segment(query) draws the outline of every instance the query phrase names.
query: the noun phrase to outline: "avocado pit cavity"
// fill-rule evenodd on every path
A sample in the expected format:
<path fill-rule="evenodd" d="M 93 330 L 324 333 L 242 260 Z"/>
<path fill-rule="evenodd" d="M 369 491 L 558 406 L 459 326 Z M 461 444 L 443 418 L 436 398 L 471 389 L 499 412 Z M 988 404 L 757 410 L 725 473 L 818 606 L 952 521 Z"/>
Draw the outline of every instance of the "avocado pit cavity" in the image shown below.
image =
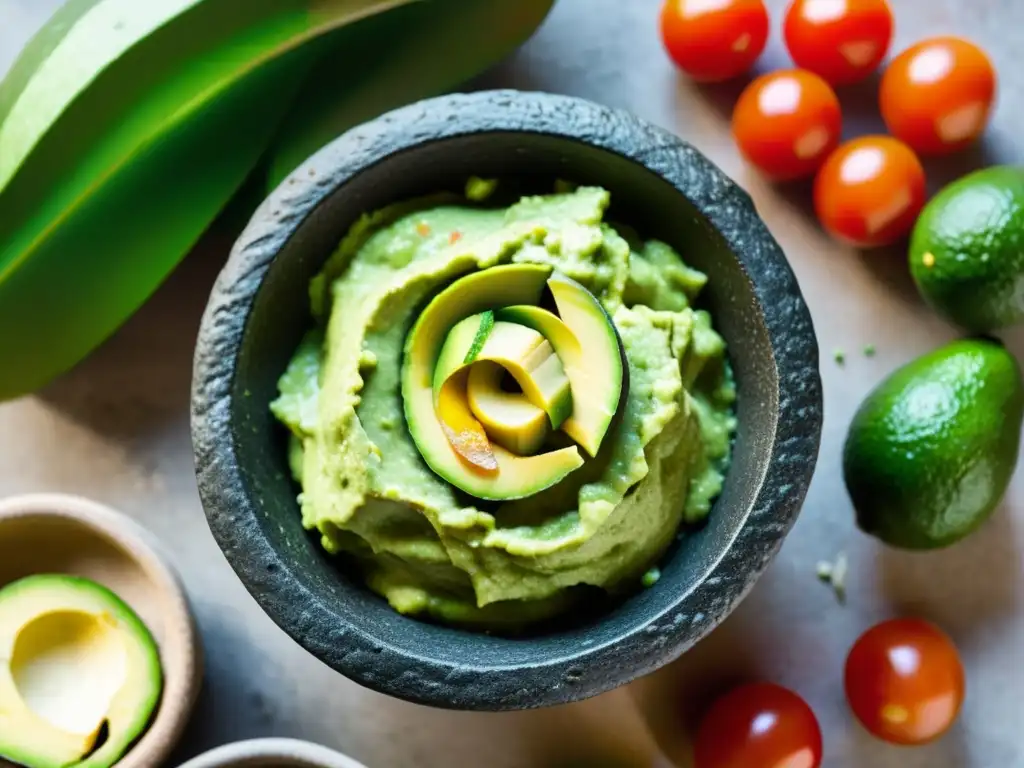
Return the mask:
<path fill-rule="evenodd" d="M 112 699 L 125 681 L 127 664 L 125 647 L 112 622 L 103 615 L 67 610 L 40 615 L 23 626 L 16 639 L 10 665 L 14 686 L 29 709 L 62 731 L 94 738 L 104 721 Z"/>

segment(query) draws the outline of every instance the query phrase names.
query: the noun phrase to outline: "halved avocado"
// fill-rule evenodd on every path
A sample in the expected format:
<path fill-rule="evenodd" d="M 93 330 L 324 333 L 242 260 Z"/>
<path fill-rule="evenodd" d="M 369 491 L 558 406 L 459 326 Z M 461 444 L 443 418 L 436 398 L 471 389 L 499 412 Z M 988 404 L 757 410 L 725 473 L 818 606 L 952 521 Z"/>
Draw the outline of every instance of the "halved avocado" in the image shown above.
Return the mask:
<path fill-rule="evenodd" d="M 444 341 L 458 323 L 466 318 L 506 304 L 537 304 L 552 269 L 544 265 L 516 264 L 495 267 L 471 274 L 457 281 L 436 296 L 426 307 L 407 337 L 402 372 L 402 392 L 409 431 L 421 454 L 433 471 L 455 486 L 479 498 L 493 500 L 513 499 L 529 496 L 555 484 L 582 464 L 583 460 L 575 446 L 532 456 L 518 456 L 499 445 L 491 445 L 497 469 L 489 471 L 469 462 L 453 447 L 435 410 L 434 379 Z M 466 404 L 464 416 L 476 421 Z M 487 341 L 493 338 L 493 329 Z"/>
<path fill-rule="evenodd" d="M 66 575 L 34 575 L 0 588 L 0 724 L 0 756 L 30 768 L 109 768 L 122 757 L 147 726 L 159 700 L 163 682 L 158 650 L 154 639 L 137 615 L 112 592 L 90 580 Z"/>
<path fill-rule="evenodd" d="M 554 273 L 547 282 L 559 314 L 531 305 L 509 306 L 495 312 L 496 324 L 508 322 L 531 328 L 542 334 L 552 345 L 569 379 L 573 398 L 573 413 L 560 427 L 591 456 L 595 456 L 620 405 L 626 373 L 624 350 L 612 320 L 600 302 L 579 283 L 559 273 Z"/>
<path fill-rule="evenodd" d="M 531 403 L 523 393 L 506 391 L 500 386 L 506 370 L 494 362 L 480 362 L 470 368 L 467 385 L 467 399 L 471 411 L 495 443 L 519 455 L 532 455 L 540 449 L 550 431 L 550 420 L 544 410 Z"/>

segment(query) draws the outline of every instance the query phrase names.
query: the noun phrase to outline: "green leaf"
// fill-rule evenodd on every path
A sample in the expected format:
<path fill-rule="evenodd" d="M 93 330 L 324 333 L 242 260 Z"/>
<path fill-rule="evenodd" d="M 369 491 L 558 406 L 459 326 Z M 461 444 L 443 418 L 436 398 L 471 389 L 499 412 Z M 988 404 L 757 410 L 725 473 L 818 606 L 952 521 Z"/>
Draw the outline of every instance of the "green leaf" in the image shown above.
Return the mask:
<path fill-rule="evenodd" d="M 326 34 L 369 15 L 393 10 L 405 0 L 76 0 L 39 33 L 0 87 L 0 400 L 32 391 L 77 362 L 123 322 L 146 299 L 187 252 L 258 162 L 311 66 L 324 51 Z"/>
<path fill-rule="evenodd" d="M 344 38 L 343 44 L 332 44 L 330 53 L 316 65 L 315 71 L 301 92 L 271 150 L 268 183 L 271 189 L 316 151 L 353 126 L 412 101 L 439 94 L 457 86 L 506 57 L 535 31 L 553 7 L 554 0 L 432 0 L 361 21 L 336 35 Z"/>

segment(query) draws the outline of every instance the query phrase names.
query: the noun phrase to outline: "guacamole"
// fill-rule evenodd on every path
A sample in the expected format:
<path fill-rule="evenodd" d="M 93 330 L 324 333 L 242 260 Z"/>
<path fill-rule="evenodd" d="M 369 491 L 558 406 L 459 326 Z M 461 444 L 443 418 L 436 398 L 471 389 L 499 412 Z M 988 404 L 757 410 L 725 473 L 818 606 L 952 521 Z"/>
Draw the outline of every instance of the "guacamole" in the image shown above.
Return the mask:
<path fill-rule="evenodd" d="M 630 228 L 604 221 L 611 195 L 601 188 L 581 187 L 491 205 L 476 183 L 471 197 L 443 194 L 403 203 L 366 215 L 354 225 L 309 288 L 313 325 L 281 378 L 272 413 L 290 429 L 289 463 L 302 491 L 298 496 L 305 528 L 319 532 L 324 549 L 353 558 L 369 586 L 401 613 L 482 629 L 515 629 L 562 613 L 594 588 L 609 592 L 637 589 L 684 522 L 695 523 L 707 517 L 729 462 L 735 392 L 722 341 L 708 313 L 692 306 L 707 279 L 664 242 L 641 240 Z M 504 338 L 524 343 L 531 363 L 511 369 L 539 377 L 510 383 L 494 373 L 488 394 L 511 423 L 521 416 L 532 431 L 492 437 L 500 461 L 519 462 L 518 453 L 537 455 L 521 486 L 493 481 L 494 466 L 452 460 L 456 429 L 440 431 L 430 404 L 451 381 L 465 399 L 472 366 L 505 360 Z M 553 333 L 537 336 L 530 326 L 538 316 L 594 342 L 572 361 Z M 476 277 L 496 277 L 500 307 L 469 294 Z M 447 317 L 462 328 L 421 329 L 429 317 Z M 533 280 L 536 272 L 546 293 L 522 291 L 520 275 Z M 574 310 L 594 304 L 580 317 L 598 331 L 572 327 Z M 418 349 L 421 337 L 444 341 L 444 351 Z M 412 408 L 410 389 L 422 384 L 424 409 Z M 551 456 L 563 461 L 557 472 L 541 472 Z M 453 360 L 442 377 L 440 358 Z M 432 311 L 448 295 L 445 313 Z"/>

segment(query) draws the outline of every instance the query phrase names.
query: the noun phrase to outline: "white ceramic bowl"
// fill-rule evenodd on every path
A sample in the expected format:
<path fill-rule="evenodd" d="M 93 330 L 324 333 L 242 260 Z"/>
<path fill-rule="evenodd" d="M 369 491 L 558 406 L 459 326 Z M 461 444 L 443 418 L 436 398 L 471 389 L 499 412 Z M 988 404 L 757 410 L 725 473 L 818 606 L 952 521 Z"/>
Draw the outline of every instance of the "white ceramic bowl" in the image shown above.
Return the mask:
<path fill-rule="evenodd" d="M 147 731 L 117 766 L 121 768 L 153 768 L 162 764 L 180 739 L 200 689 L 202 673 L 201 648 L 185 591 L 152 535 L 128 517 L 105 506 L 80 497 L 54 494 L 39 494 L 0 499 L 0 586 L 37 573 L 63 573 L 87 577 L 109 588 L 130 605 L 150 629 L 159 647 L 164 676 L 164 688 L 161 702 Z"/>
<path fill-rule="evenodd" d="M 183 764 L 180 768 L 366 768 L 361 764 L 337 752 L 312 743 L 289 739 L 258 739 L 230 744 L 210 751 Z"/>

